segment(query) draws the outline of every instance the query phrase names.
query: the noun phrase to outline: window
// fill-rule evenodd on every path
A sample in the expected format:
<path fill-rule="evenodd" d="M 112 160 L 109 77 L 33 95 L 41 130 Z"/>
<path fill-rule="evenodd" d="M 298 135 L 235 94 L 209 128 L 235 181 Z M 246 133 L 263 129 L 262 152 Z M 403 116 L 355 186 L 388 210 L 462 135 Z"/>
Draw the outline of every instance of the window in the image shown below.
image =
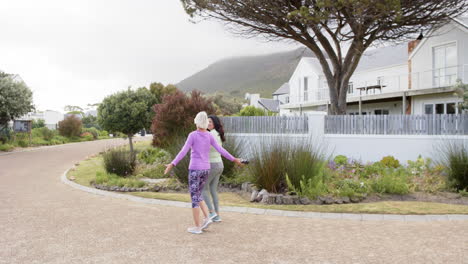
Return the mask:
<path fill-rule="evenodd" d="M 435 113 L 438 114 L 444 114 L 444 104 L 436 104 L 435 107 Z"/>
<path fill-rule="evenodd" d="M 425 107 L 425 114 L 433 114 L 433 105 L 431 104 L 426 104 Z"/>
<path fill-rule="evenodd" d="M 433 85 L 436 87 L 441 87 L 451 85 L 453 85 L 455 82 L 457 74 L 457 66 L 456 68 L 457 61 L 457 57 L 456 44 L 454 43 L 436 47 L 433 48 Z"/>
<path fill-rule="evenodd" d="M 308 101 L 308 77 L 304 77 L 304 101 Z"/>
<path fill-rule="evenodd" d="M 457 110 L 456 112 L 456 104 L 454 103 L 448 103 L 447 105 L 447 109 L 446 113 L 449 114 L 456 114 Z"/>
<path fill-rule="evenodd" d="M 425 104 L 424 107 L 424 113 L 427 114 L 456 114 L 457 112 L 457 110 L 456 103 L 438 103 L 436 104 Z"/>
<path fill-rule="evenodd" d="M 353 94 L 354 93 L 353 82 L 349 82 L 348 85 L 348 94 Z"/>
<path fill-rule="evenodd" d="M 385 109 L 376 109 L 375 111 L 374 109 L 374 114 L 377 115 L 389 115 L 389 110 Z"/>
<path fill-rule="evenodd" d="M 291 102 L 290 101 L 289 96 L 286 96 L 285 101 L 287 103 Z"/>

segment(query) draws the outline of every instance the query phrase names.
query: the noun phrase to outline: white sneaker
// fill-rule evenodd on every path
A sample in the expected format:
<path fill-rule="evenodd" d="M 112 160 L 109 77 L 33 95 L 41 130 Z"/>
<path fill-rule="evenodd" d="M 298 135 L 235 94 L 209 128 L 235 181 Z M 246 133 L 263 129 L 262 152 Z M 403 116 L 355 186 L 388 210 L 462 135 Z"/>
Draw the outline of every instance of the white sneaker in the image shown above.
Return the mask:
<path fill-rule="evenodd" d="M 208 228 L 209 225 L 213 222 L 210 218 L 206 218 L 206 220 L 205 218 L 202 227 L 201 225 L 201 230 L 203 230 L 207 228 Z"/>
<path fill-rule="evenodd" d="M 203 233 L 202 228 L 196 227 L 190 227 L 186 230 L 190 233 L 195 234 L 201 234 Z"/>
<path fill-rule="evenodd" d="M 215 212 L 213 212 L 209 214 L 209 218 L 212 220 L 218 216 Z"/>

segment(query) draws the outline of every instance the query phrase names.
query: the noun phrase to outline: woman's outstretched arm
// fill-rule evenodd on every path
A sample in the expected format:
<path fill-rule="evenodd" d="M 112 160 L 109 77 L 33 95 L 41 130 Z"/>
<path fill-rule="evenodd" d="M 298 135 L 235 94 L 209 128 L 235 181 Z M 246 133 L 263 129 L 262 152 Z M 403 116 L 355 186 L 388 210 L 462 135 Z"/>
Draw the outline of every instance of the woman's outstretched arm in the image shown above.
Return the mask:
<path fill-rule="evenodd" d="M 210 134 L 210 142 L 211 146 L 212 146 L 223 156 L 227 159 L 229 160 L 240 164 L 240 163 L 239 159 L 237 159 L 233 156 L 221 146 L 218 144 L 213 136 L 213 135 Z"/>

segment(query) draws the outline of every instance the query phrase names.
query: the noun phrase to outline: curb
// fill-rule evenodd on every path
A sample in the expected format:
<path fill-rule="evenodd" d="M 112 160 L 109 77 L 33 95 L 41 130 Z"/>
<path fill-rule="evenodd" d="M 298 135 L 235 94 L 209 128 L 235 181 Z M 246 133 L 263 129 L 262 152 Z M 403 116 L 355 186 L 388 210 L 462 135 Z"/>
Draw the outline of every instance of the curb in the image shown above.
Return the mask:
<path fill-rule="evenodd" d="M 403 215 L 381 214 L 368 214 L 336 213 L 307 212 L 267 209 L 247 207 L 225 206 L 221 206 L 220 209 L 225 212 L 231 212 L 249 214 L 291 217 L 317 219 L 353 220 L 362 221 L 391 221 L 414 222 L 447 221 L 468 221 L 468 215 L 453 214 L 439 215 Z M 136 202 L 183 208 L 191 208 L 191 203 L 184 202 L 146 198 L 96 189 L 81 185 L 69 180 L 66 176 L 70 169 L 67 169 L 61 176 L 61 181 L 66 184 L 76 189 L 97 195 L 128 200 Z"/>

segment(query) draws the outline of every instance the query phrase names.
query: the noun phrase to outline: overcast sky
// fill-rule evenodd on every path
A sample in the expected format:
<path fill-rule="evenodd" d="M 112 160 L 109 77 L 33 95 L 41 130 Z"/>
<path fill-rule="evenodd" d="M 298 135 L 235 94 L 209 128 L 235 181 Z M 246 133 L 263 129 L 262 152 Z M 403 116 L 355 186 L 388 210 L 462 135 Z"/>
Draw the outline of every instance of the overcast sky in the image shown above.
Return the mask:
<path fill-rule="evenodd" d="M 245 39 L 233 36 L 217 21 L 192 24 L 178 0 L 5 0 L 0 0 L 0 69 L 6 72 L 19 74 L 33 91 L 35 104 L 39 110 L 52 109 L 62 111 L 65 105 L 74 105 L 85 106 L 89 103 L 100 102 L 106 95 L 131 87 L 147 86 L 151 82 L 176 83 L 220 59 L 233 56 L 262 54 L 292 49 L 293 46 L 282 43 L 267 43 L 261 40 Z"/>

